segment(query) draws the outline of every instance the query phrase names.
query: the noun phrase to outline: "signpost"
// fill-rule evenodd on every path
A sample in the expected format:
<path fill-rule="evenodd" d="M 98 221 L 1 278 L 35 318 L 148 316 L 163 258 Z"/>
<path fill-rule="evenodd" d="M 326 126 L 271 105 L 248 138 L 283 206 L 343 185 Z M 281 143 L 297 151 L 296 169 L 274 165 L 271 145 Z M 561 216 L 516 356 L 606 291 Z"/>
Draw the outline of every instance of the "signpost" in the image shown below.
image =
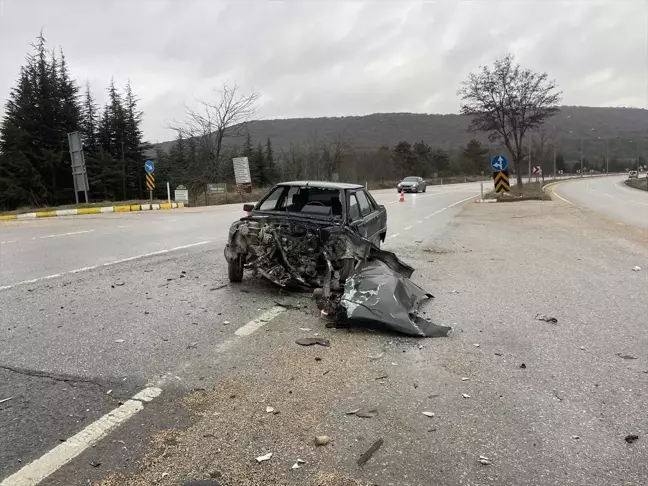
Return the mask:
<path fill-rule="evenodd" d="M 75 198 L 76 204 L 79 204 L 79 198 L 78 194 L 81 190 L 84 192 L 85 202 L 88 203 L 88 191 L 89 187 L 82 144 L 79 132 L 72 132 L 67 134 L 68 138 L 70 152 Z"/>
<path fill-rule="evenodd" d="M 178 185 L 180 186 L 177 186 L 174 192 L 174 200 L 177 202 L 182 202 L 186 204 L 190 203 L 189 202 L 189 197 L 187 188 L 183 185 Z"/>
<path fill-rule="evenodd" d="M 536 177 L 536 182 L 538 182 L 539 178 L 539 177 L 542 173 L 542 170 L 540 166 L 534 166 L 533 169 L 533 173 Z"/>
<path fill-rule="evenodd" d="M 493 176 L 495 191 L 497 193 L 510 192 L 510 183 L 508 167 L 508 161 L 506 157 L 501 155 L 495 155 L 491 161 L 491 166 L 493 170 Z"/>
<path fill-rule="evenodd" d="M 247 157 L 239 157 L 237 158 L 233 158 L 233 165 L 234 169 L 235 181 L 237 185 L 237 191 L 241 195 L 241 199 L 243 193 L 251 193 L 252 191 L 251 178 L 248 159 Z"/>
<path fill-rule="evenodd" d="M 503 171 L 507 170 L 508 166 L 508 161 L 506 157 L 501 155 L 496 155 L 492 158 L 491 163 L 493 170 L 495 172 Z"/>
<path fill-rule="evenodd" d="M 149 192 L 150 200 L 154 199 L 153 198 L 153 191 L 155 188 L 155 163 L 151 160 L 147 160 L 144 165 L 144 167 L 146 174 L 145 179 L 146 177 L 146 185 Z"/>

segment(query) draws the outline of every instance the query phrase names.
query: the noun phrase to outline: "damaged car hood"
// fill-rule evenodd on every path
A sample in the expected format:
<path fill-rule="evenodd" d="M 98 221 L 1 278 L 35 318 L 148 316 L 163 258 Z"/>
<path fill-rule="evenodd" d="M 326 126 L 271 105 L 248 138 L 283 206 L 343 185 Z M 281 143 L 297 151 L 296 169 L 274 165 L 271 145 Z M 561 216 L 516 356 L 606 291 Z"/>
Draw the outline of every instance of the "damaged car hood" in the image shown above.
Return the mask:
<path fill-rule="evenodd" d="M 384 330 L 388 330 L 419 337 L 445 337 L 451 332 L 451 328 L 437 325 L 419 315 L 421 304 L 434 297 L 409 279 L 413 272 L 413 268 L 400 261 L 394 253 L 374 249 L 368 259 L 357 266 L 354 273 L 346 280 L 339 303 L 349 321 Z"/>

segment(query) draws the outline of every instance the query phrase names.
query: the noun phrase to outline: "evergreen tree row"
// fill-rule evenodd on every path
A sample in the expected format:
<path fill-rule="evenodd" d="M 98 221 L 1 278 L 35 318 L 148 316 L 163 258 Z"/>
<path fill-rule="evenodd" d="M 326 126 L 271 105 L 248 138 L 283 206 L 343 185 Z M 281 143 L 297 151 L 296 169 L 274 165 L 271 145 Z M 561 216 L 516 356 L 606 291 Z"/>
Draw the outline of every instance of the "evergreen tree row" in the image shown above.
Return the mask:
<path fill-rule="evenodd" d="M 138 100 L 129 82 L 123 91 L 118 90 L 112 80 L 108 89 L 108 102 L 101 111 L 97 105 L 88 84 L 82 92 L 75 80 L 71 79 L 65 56 L 61 50 L 57 53 L 49 49 L 41 32 L 33 46 L 34 52 L 27 56 L 25 65 L 21 69 L 19 78 L 9 97 L 0 127 L 0 209 L 12 209 L 22 206 L 43 207 L 75 202 L 67 133 L 81 131 L 90 188 L 89 194 L 90 200 L 124 200 L 145 198 L 142 169 L 145 150 L 149 147 L 143 142 L 141 129 L 142 113 L 138 108 Z"/>

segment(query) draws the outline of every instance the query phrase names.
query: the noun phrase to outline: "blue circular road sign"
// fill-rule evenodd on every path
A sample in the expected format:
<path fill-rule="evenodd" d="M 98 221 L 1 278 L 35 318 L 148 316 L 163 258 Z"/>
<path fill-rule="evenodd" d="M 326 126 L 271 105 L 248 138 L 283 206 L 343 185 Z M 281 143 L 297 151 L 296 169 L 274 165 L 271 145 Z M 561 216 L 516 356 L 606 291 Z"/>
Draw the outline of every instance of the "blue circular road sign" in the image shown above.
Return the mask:
<path fill-rule="evenodd" d="M 492 158 L 491 163 L 491 165 L 493 169 L 493 171 L 503 171 L 507 169 L 508 165 L 508 161 L 506 157 L 501 155 L 496 155 Z"/>
<path fill-rule="evenodd" d="M 155 166 L 153 161 L 151 160 L 147 160 L 144 165 L 145 170 L 147 174 L 151 174 L 154 173 L 155 169 Z"/>

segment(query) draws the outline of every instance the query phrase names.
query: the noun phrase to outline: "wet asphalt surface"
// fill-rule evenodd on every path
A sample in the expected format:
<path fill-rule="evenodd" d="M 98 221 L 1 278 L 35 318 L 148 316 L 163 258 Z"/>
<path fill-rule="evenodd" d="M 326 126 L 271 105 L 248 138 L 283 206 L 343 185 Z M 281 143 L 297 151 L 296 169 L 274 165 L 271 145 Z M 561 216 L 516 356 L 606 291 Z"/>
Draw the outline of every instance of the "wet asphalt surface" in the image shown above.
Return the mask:
<path fill-rule="evenodd" d="M 281 314 L 255 333 L 220 349 L 216 379 L 146 409 L 136 419 L 50 478 L 45 484 L 84 484 L 81 478 L 92 478 L 102 485 L 184 484 L 188 480 L 217 478 L 221 485 L 427 485 L 431 484 L 566 485 L 643 485 L 648 481 L 648 421 L 644 413 L 648 403 L 648 339 L 645 332 L 646 271 L 632 271 L 635 265 L 648 268 L 648 235 L 601 219 L 562 203 L 525 202 L 516 204 L 470 205 L 439 232 L 426 237 L 390 241 L 387 246 L 418 267 L 413 279 L 437 297 L 424 309 L 433 321 L 455 327 L 449 338 L 419 339 L 363 330 L 327 329 L 306 296 L 280 296 L 296 307 Z M 315 334 L 331 340 L 331 347 L 299 347 L 294 339 Z M 362 467 L 356 461 L 379 439 L 383 444 Z M 316 446 L 313 439 L 322 434 L 332 439 L 327 446 Z M 376 411 L 365 418 L 348 413 L 359 408 Z M 272 451 L 273 457 L 260 465 L 254 459 Z M 540 320 L 538 314 L 556 318 L 557 323 Z M 630 444 L 625 439 L 629 434 L 640 437 Z M 101 461 L 100 468 L 89 467 L 90 461 Z M 306 463 L 293 470 L 298 457 Z M 489 464 L 480 464 L 480 455 L 488 458 Z"/>
<path fill-rule="evenodd" d="M 0 478 L 6 477 L 37 458 L 147 386 L 154 385 L 163 389 L 163 395 L 118 431 L 123 440 L 109 436 L 97 446 L 107 448 L 101 459 L 81 457 L 48 479 L 51 484 L 87 484 L 86 478 L 103 476 L 110 468 L 131 470 L 137 467 L 137 451 L 145 452 L 152 429 L 186 424 L 192 415 L 177 404 L 188 391 L 212 387 L 223 376 L 241 366 L 241 344 L 233 331 L 282 300 L 296 298 L 258 281 L 246 281 L 242 286 L 229 286 L 222 251 L 229 225 L 240 213 L 236 206 L 150 213 L 68 218 L 1 225 L 1 240 L 13 242 L 0 245 L 0 286 L 14 286 L 0 291 L 0 399 L 12 398 L 0 404 Z M 396 250 L 400 241 L 441 232 L 460 210 L 460 205 L 448 207 L 479 192 L 478 184 L 441 187 L 416 196 L 408 195 L 406 204 L 397 203 L 396 191 L 377 192 L 378 202 L 388 205 L 390 242 Z M 111 262 L 196 243 L 200 245 L 116 264 Z M 72 270 L 107 263 L 111 265 L 77 273 L 66 273 Z M 64 275 L 31 283 L 21 282 L 60 273 Z M 313 321 L 313 312 L 301 316 L 305 323 Z"/>

